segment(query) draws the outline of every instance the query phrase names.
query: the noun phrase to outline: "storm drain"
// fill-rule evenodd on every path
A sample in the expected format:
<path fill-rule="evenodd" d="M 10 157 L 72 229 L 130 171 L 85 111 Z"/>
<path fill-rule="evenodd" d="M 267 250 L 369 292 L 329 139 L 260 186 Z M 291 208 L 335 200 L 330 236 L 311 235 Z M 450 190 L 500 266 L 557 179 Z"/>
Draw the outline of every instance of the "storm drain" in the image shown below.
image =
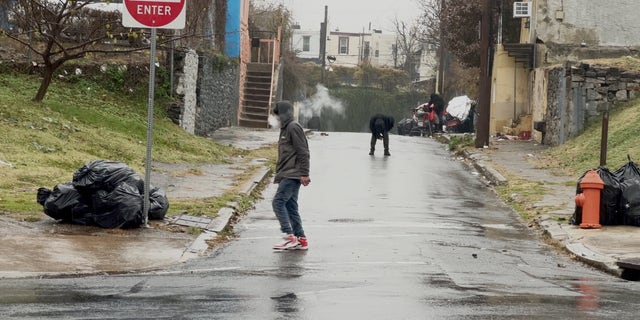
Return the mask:
<path fill-rule="evenodd" d="M 622 260 L 617 262 L 617 265 L 622 269 L 621 278 L 630 281 L 640 281 L 640 259 L 636 258 L 632 259 L 628 259 Z"/>

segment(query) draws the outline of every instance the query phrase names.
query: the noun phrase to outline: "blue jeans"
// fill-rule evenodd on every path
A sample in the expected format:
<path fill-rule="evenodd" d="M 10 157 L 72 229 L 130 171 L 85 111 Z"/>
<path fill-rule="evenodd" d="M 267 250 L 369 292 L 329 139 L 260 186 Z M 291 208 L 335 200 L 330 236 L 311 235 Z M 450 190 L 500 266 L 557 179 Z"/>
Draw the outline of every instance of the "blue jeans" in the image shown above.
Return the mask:
<path fill-rule="evenodd" d="M 279 182 L 279 185 L 272 202 L 272 206 L 276 216 L 279 220 L 281 231 L 287 234 L 293 234 L 297 237 L 305 237 L 301 219 L 298 210 L 298 195 L 301 184 L 300 180 L 294 179 L 284 179 Z"/>

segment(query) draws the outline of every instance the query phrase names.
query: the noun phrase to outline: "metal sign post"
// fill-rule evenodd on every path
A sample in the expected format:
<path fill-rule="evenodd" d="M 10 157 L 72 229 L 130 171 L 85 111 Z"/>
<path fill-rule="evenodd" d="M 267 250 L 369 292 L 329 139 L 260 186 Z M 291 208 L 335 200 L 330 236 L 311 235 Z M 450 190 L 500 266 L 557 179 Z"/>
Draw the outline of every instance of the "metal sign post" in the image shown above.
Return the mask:
<path fill-rule="evenodd" d="M 148 214 L 150 206 L 150 179 L 152 163 L 153 125 L 154 108 L 155 74 L 156 38 L 156 28 L 175 29 L 183 29 L 185 24 L 186 0 L 124 0 L 123 5 L 122 25 L 126 27 L 151 28 L 150 60 L 149 67 L 148 113 L 146 153 L 145 166 L 144 193 L 143 214 L 143 226 L 148 227 Z"/>
<path fill-rule="evenodd" d="M 146 149 L 145 172 L 144 186 L 143 225 L 148 227 L 148 215 L 150 204 L 149 193 L 150 195 L 150 179 L 152 163 L 153 126 L 154 104 L 155 80 L 155 65 L 156 43 L 156 29 L 152 27 L 151 32 L 150 63 L 149 68 L 148 105 L 147 138 Z"/>

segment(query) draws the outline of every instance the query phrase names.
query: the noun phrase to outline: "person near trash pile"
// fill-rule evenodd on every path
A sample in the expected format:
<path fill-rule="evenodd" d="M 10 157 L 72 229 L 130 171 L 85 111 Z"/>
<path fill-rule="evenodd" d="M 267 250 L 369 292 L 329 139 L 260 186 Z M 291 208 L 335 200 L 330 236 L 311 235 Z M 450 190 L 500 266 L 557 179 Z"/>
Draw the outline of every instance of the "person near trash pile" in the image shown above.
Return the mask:
<path fill-rule="evenodd" d="M 444 119 L 443 114 L 445 107 L 445 103 L 443 99 L 440 95 L 436 93 L 432 93 L 430 96 L 430 100 L 427 102 L 427 106 L 431 104 L 435 105 L 434 106 L 434 109 L 436 113 L 436 124 L 440 126 L 436 126 L 436 131 L 441 131 L 442 125 L 443 123 L 444 125 Z"/>
<path fill-rule="evenodd" d="M 390 156 L 389 147 L 389 137 L 388 132 L 393 128 L 394 124 L 394 119 L 393 117 L 381 114 L 376 114 L 370 118 L 369 126 L 371 133 L 370 150 L 369 155 L 374 155 L 375 147 L 377 140 L 381 139 L 383 140 L 384 154 L 386 156 Z"/>
<path fill-rule="evenodd" d="M 302 226 L 302 221 L 298 209 L 298 197 L 300 186 L 308 186 L 311 181 L 309 174 L 310 168 L 310 154 L 307 139 L 303 128 L 293 117 L 293 105 L 288 101 L 281 101 L 276 103 L 273 112 L 280 128 L 278 144 L 278 153 L 274 183 L 278 183 L 278 188 L 272 202 L 272 207 L 280 225 L 281 230 L 284 234 L 284 241 L 273 246 L 273 250 L 308 250 L 308 242 Z"/>

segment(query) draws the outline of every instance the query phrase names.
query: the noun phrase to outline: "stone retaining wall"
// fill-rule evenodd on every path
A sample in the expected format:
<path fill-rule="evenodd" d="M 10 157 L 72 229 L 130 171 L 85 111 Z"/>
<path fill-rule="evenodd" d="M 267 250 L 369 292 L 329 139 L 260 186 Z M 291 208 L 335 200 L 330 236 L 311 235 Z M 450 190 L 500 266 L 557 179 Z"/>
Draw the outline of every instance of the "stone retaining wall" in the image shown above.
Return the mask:
<path fill-rule="evenodd" d="M 584 62 L 574 65 L 569 64 L 550 68 L 546 70 L 547 86 L 546 95 L 547 105 L 544 114 L 544 131 L 542 143 L 553 146 L 560 145 L 570 138 L 576 136 L 581 133 L 588 121 L 600 121 L 603 110 L 611 110 L 621 103 L 635 98 L 640 95 L 640 73 L 627 71 L 612 67 L 593 65 Z"/>
<path fill-rule="evenodd" d="M 219 128 L 237 125 L 237 115 L 239 103 L 239 88 L 238 84 L 240 71 L 239 64 L 232 60 L 221 59 L 219 55 L 189 51 L 183 56 L 177 58 L 177 63 L 178 84 L 176 90 L 182 101 L 180 108 L 179 124 L 188 132 L 201 136 L 209 136 Z"/>

